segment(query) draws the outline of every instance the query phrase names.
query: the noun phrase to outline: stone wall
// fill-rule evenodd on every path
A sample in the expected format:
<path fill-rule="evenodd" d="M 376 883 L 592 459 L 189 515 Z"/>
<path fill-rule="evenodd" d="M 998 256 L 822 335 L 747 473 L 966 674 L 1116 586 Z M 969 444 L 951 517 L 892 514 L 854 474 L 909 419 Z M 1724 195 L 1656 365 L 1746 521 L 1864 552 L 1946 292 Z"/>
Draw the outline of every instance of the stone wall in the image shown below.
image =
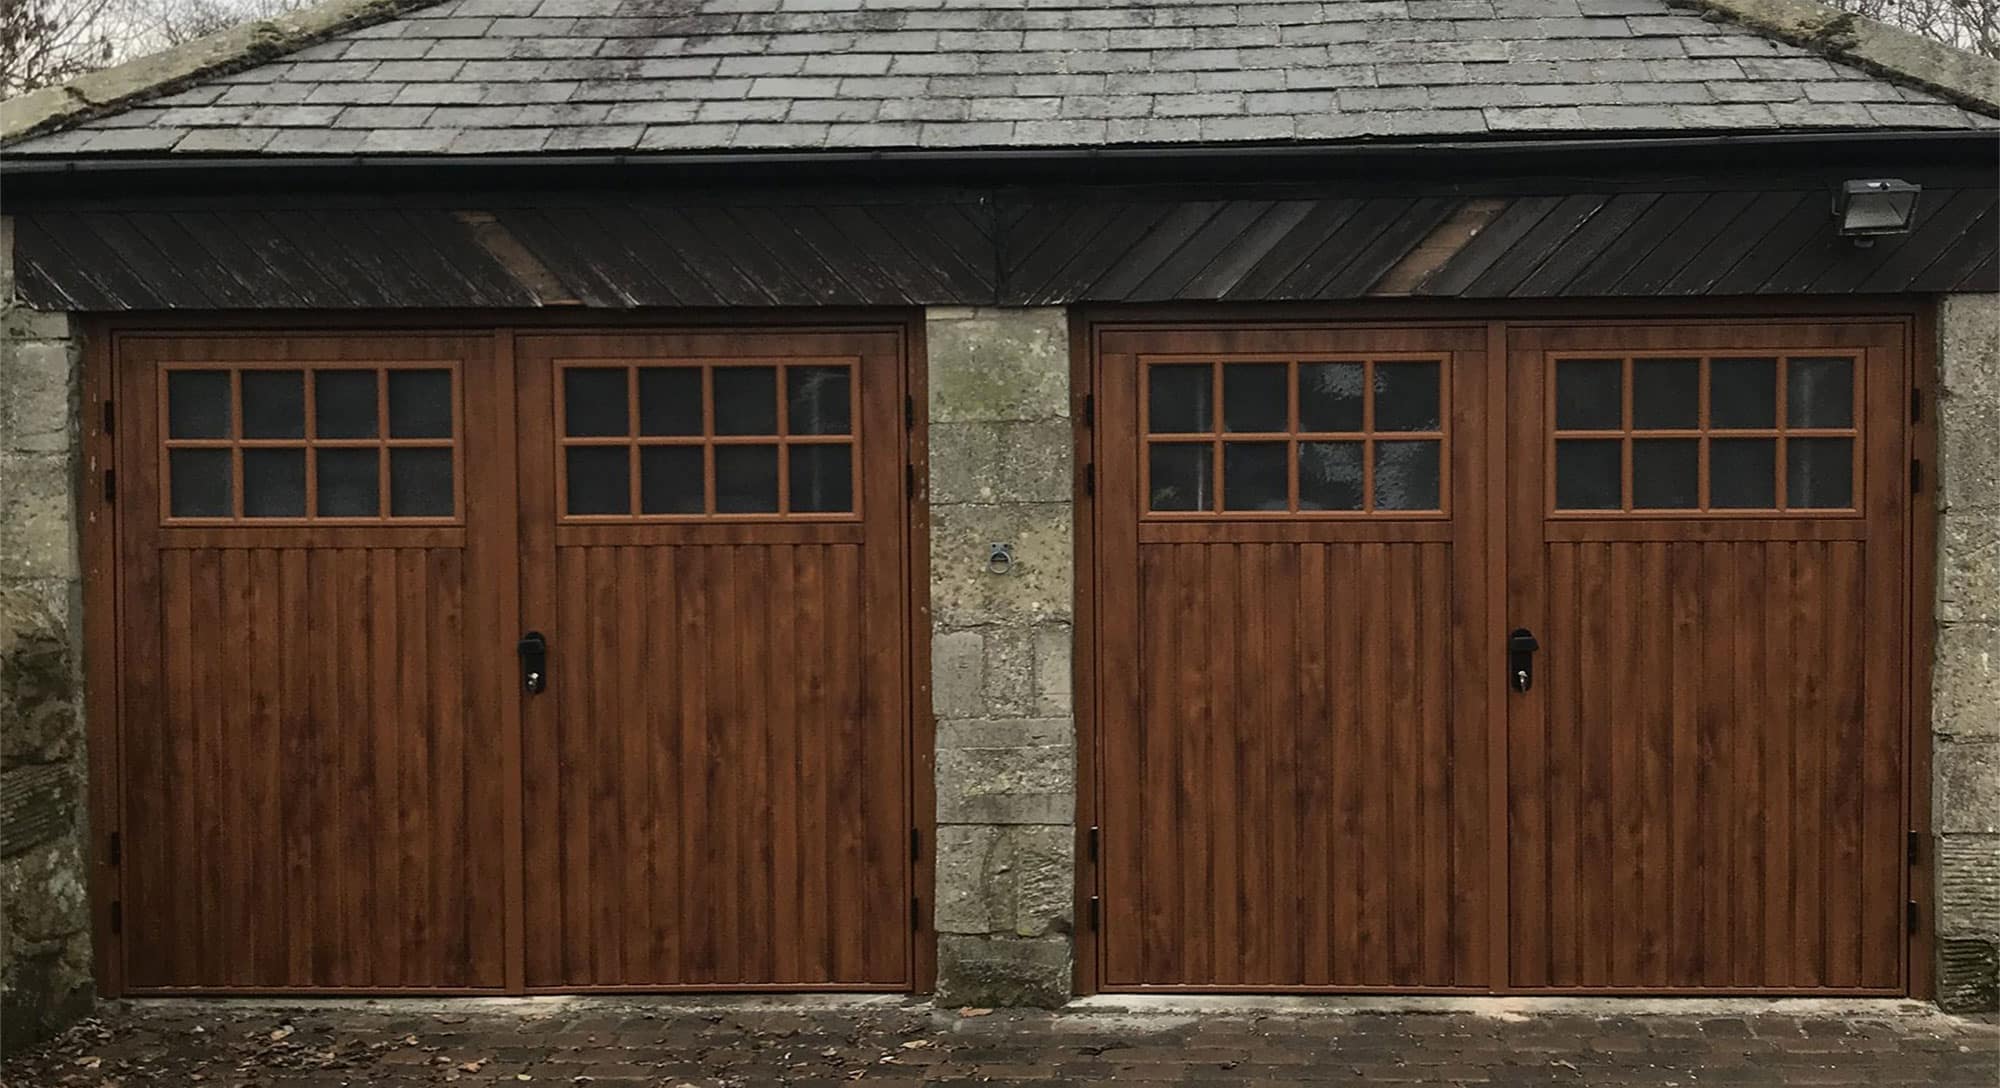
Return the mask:
<path fill-rule="evenodd" d="M 1947 1010 L 2000 1010 L 2000 295 L 1965 295 L 1946 298 L 1940 316 L 1939 457 L 1940 461 L 1936 660 L 1933 682 L 1933 825 L 1936 847 L 1938 1000 Z"/>
<path fill-rule="evenodd" d="M 88 1009 L 92 999 L 90 938 L 84 844 L 86 775 L 80 677 L 81 620 L 74 510 L 78 346 L 67 317 L 19 307 L 13 288 L 11 221 L 0 217 L 0 1050 L 11 1050 L 44 1036 Z"/>
<path fill-rule="evenodd" d="M 1073 609 L 1072 458 L 1067 324 L 1062 310 L 947 309 L 930 310 L 927 334 L 929 413 L 933 694 L 937 728 L 937 863 L 938 1001 L 958 1005 L 1057 1005 L 1071 992 L 1074 868 L 1075 748 L 1070 679 Z M 988 568 L 994 544 L 1011 546 L 1014 564 L 1003 574 Z"/>

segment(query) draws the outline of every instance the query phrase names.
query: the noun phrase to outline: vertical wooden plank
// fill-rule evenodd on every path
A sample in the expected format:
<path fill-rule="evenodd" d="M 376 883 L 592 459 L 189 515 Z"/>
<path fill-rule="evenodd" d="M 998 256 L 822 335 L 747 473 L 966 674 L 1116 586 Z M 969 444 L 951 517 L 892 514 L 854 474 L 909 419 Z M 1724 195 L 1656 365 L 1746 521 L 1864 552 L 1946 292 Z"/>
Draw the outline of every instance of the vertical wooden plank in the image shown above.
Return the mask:
<path fill-rule="evenodd" d="M 1610 945 L 1608 984 L 1629 986 L 1640 982 L 1640 948 L 1644 939 L 1646 905 L 1643 901 L 1641 823 L 1641 735 L 1645 727 L 1643 670 L 1647 665 L 1639 659 L 1642 603 L 1637 550 L 1632 544 L 1610 544 L 1610 575 L 1604 587 L 1612 609 L 1607 640 L 1594 644 L 1610 666 L 1602 689 L 1605 700 L 1596 726 L 1609 734 L 1609 762 L 1606 782 L 1611 822 L 1608 876 L 1611 912 L 1599 937 Z"/>
<path fill-rule="evenodd" d="M 831 934 L 829 930 L 832 858 L 823 833 L 833 820 L 827 778 L 829 770 L 825 757 L 832 683 L 825 670 L 837 621 L 824 609 L 830 593 L 827 580 L 831 549 L 823 544 L 804 548 L 796 589 L 801 605 L 794 635 L 795 657 L 804 667 L 799 702 L 800 726 L 796 830 L 801 852 L 800 897 L 800 970 L 813 979 L 832 978 Z"/>
<path fill-rule="evenodd" d="M 404 803 L 399 776 L 404 731 L 409 725 L 404 716 L 399 667 L 403 649 L 397 636 L 399 609 L 396 549 L 374 548 L 366 551 L 370 574 L 371 632 L 367 670 L 362 680 L 367 696 L 362 726 L 368 733 L 368 759 L 363 773 L 369 777 L 373 798 L 367 821 L 370 907 L 364 940 L 371 947 L 367 986 L 401 986 L 404 980 L 398 915 L 405 893 L 401 880 L 400 843 L 404 833 Z"/>
<path fill-rule="evenodd" d="M 1732 980 L 1742 985 L 1784 985 L 1790 981 L 1790 924 L 1792 825 L 1791 724 L 1795 714 L 1793 675 L 1803 647 L 1794 644 L 1790 608 L 1797 591 L 1792 572 L 1792 545 L 1773 543 L 1765 545 L 1743 545 L 1736 600 L 1744 615 L 1736 623 L 1738 654 L 1762 654 L 1749 660 L 1739 679 L 1739 730 L 1758 738 L 1735 744 L 1732 757 L 1739 763 L 1734 800 L 1736 834 L 1750 837 L 1741 847 L 1756 850 L 1736 869 L 1734 888 L 1735 913 Z M 1759 684 L 1754 676 L 1770 677 Z"/>
<path fill-rule="evenodd" d="M 553 848 L 560 875 L 553 891 L 560 921 L 551 937 L 556 942 L 554 983 L 574 985 L 595 981 L 592 935 L 594 893 L 591 846 L 594 840 L 593 775 L 596 766 L 591 710 L 592 686 L 587 679 L 599 670 L 592 643 L 588 568 L 590 548 L 558 547 L 555 552 L 561 654 L 561 670 L 551 664 L 552 690 L 560 699 L 555 735 L 554 783 L 558 807 Z"/>
<path fill-rule="evenodd" d="M 767 650 L 772 634 L 770 598 L 770 548 L 748 547 L 738 550 L 742 561 L 737 600 L 744 624 L 739 633 L 738 676 L 743 695 L 737 731 L 736 783 L 743 806 L 735 828 L 741 898 L 739 916 L 743 924 L 735 974 L 736 979 L 769 979 L 773 974 L 772 943 L 779 938 L 773 913 L 771 857 L 772 815 L 767 758 L 772 728 L 768 694 L 772 677 Z M 863 778 L 871 753 L 859 742 L 851 754 L 853 761 L 842 764 L 853 777 Z M 855 917 L 865 932 L 873 920 L 865 910 Z M 865 965 L 853 977 L 866 978 Z M 856 715 L 857 730 L 866 713 Z M 870 791 L 863 790 L 862 804 Z"/>
<path fill-rule="evenodd" d="M 1299 584 L 1294 603 L 1298 644 L 1297 669 L 1299 694 L 1295 772 L 1299 797 L 1296 863 L 1302 870 L 1297 907 L 1302 927 L 1298 943 L 1299 982 L 1309 986 L 1328 986 L 1334 978 L 1332 962 L 1335 886 L 1331 855 L 1334 839 L 1333 781 L 1340 772 L 1331 735 L 1333 662 L 1330 658 L 1329 624 L 1336 607 L 1328 592 L 1328 545 L 1316 543 L 1299 546 Z M 1183 575 L 1183 587 L 1192 581 Z"/>
<path fill-rule="evenodd" d="M 1208 809 L 1212 819 L 1214 862 L 1208 914 L 1212 920 L 1214 965 L 1217 979 L 1240 977 L 1243 940 L 1240 900 L 1242 885 L 1242 832 L 1239 752 L 1242 723 L 1241 655 L 1234 611 L 1241 577 L 1241 556 L 1236 545 L 1218 544 L 1209 547 L 1209 583 L 1207 629 L 1216 635 L 1210 651 L 1216 663 L 1216 729 L 1210 749 L 1212 795 Z M 1238 708 L 1228 713 L 1221 708 Z"/>
<path fill-rule="evenodd" d="M 655 548 L 645 551 L 646 623 L 644 641 L 650 660 L 660 665 L 649 672 L 655 680 L 647 686 L 645 717 L 645 788 L 641 794 L 647 855 L 645 877 L 646 907 L 650 928 L 643 962 L 645 979 L 679 978 L 680 918 L 675 894 L 680 868 L 673 810 L 680 792 L 680 737 L 682 725 L 678 705 L 680 673 L 676 667 L 680 641 L 678 585 L 674 570 L 678 549 Z"/>
<path fill-rule="evenodd" d="M 1186 551 L 1173 545 L 1140 547 L 1138 615 L 1141 722 L 1136 743 L 1138 789 L 1142 799 L 1141 819 L 1137 829 L 1140 962 L 1144 979 L 1181 981 L 1188 978 L 1176 937 L 1193 921 L 1183 915 L 1173 876 L 1180 863 L 1176 820 L 1178 736 L 1186 727 L 1175 687 L 1185 668 L 1180 637 L 1187 629 L 1171 621 L 1171 597 Z"/>
<path fill-rule="evenodd" d="M 802 549 L 798 546 L 782 546 L 771 549 L 769 639 L 772 678 L 768 719 L 771 738 L 767 753 L 766 790 L 769 808 L 770 932 L 773 956 L 768 976 L 774 980 L 798 980 L 806 977 L 801 970 L 803 922 L 800 891 L 798 762 L 801 745 L 798 674 L 799 656 L 793 646 L 801 610 L 796 584 Z"/>
<path fill-rule="evenodd" d="M 651 900 L 654 843 L 649 834 L 651 726 L 648 695 L 661 681 L 646 666 L 649 648 L 645 642 L 646 611 L 654 604 L 649 596 L 641 608 L 632 596 L 647 584 L 646 548 L 628 546 L 615 549 L 615 614 L 616 676 L 626 681 L 618 685 L 616 717 L 608 725 L 616 739 L 615 798 L 619 828 L 619 855 L 615 860 L 615 894 L 618 941 L 617 976 L 622 983 L 643 983 L 658 978 L 650 972 L 652 937 L 656 925 Z"/>
<path fill-rule="evenodd" d="M 1366 661 L 1365 699 L 1359 711 L 1360 758 L 1355 762 L 1362 808 L 1359 833 L 1354 841 L 1357 877 L 1363 887 L 1357 928 L 1359 967 L 1355 979 L 1361 985 L 1385 985 L 1395 980 L 1392 944 L 1394 937 L 1392 913 L 1397 859 L 1393 857 L 1393 739 L 1395 705 L 1392 688 L 1380 671 L 1377 661 L 1408 660 L 1404 657 L 1384 657 Z M 1360 545 L 1361 610 L 1360 653 L 1390 645 L 1395 631 L 1393 612 L 1395 605 L 1387 544 L 1367 543 Z"/>
<path fill-rule="evenodd" d="M 1788 723 L 1792 737 L 1793 804 L 1791 983 L 1818 987 L 1825 982 L 1825 939 L 1826 793 L 1824 751 L 1828 704 L 1824 671 L 1827 665 L 1826 595 L 1833 591 L 1826 581 L 1826 545 L 1822 542 L 1802 542 L 1792 547 L 1794 586 L 1791 611 L 1794 646 L 1794 711 Z"/>
<path fill-rule="evenodd" d="M 1179 870 L 1177 887 L 1160 891 L 1175 898 L 1180 911 L 1179 977 L 1193 984 L 1217 978 L 1218 952 L 1214 938 L 1211 867 L 1204 862 L 1215 847 L 1209 772 L 1222 725 L 1213 693 L 1218 664 L 1209 652 L 1183 656 L 1174 691 L 1174 706 L 1161 712 L 1176 715 L 1175 821 L 1184 838 L 1174 861 Z M 1205 631 L 1209 550 L 1201 544 L 1170 544 L 1172 578 L 1177 589 L 1168 617 L 1176 633 Z"/>
<path fill-rule="evenodd" d="M 1237 792 L 1231 816 L 1239 859 L 1237 878 L 1240 882 L 1234 946 L 1237 952 L 1236 979 L 1263 980 L 1267 966 L 1263 961 L 1264 946 L 1275 920 L 1268 914 L 1271 871 L 1269 850 L 1267 753 L 1274 716 L 1271 701 L 1274 668 L 1267 612 L 1265 560 L 1271 545 L 1246 543 L 1237 546 L 1237 577 L 1225 621 L 1235 623 L 1241 633 L 1235 682 L 1241 695 L 1233 768 Z"/>
<path fill-rule="evenodd" d="M 1672 681 L 1668 686 L 1671 722 L 1670 865 L 1671 940 L 1667 973 L 1675 985 L 1696 986 L 1704 984 L 1708 918 L 1703 900 L 1705 839 L 1709 825 L 1721 817 L 1715 802 L 1713 777 L 1714 737 L 1700 718 L 1702 684 L 1706 682 L 1702 659 L 1701 596 L 1701 545 L 1677 541 L 1666 545 L 1666 596 L 1670 625 L 1666 666 Z"/>
<path fill-rule="evenodd" d="M 1378 877 L 1369 870 L 1365 817 L 1367 767 L 1365 745 L 1367 715 L 1380 689 L 1369 681 L 1368 661 L 1361 653 L 1366 619 L 1364 614 L 1362 544 L 1341 544 L 1330 547 L 1331 585 L 1328 608 L 1330 676 L 1334 682 L 1333 717 L 1328 726 L 1332 748 L 1335 824 L 1326 861 L 1335 890 L 1332 914 L 1333 978 L 1361 982 L 1366 978 L 1363 952 L 1368 903 L 1364 886 Z"/>
<path fill-rule="evenodd" d="M 474 945 L 498 959 L 498 929 L 481 929 L 475 940 L 468 902 L 481 897 L 472 878 L 469 854 L 476 849 L 468 827 L 466 778 L 474 757 L 465 737 L 467 690 L 465 663 L 470 654 L 464 622 L 465 566 L 457 549 L 433 548 L 419 553 L 419 575 L 428 589 L 422 606 L 428 611 L 425 623 L 434 647 L 427 675 L 430 724 L 428 885 L 427 908 L 431 931 L 426 956 L 439 983 L 448 986 L 493 985 L 499 974 L 473 971 Z"/>
<path fill-rule="evenodd" d="M 1451 949 L 1452 933 L 1466 921 L 1454 918 L 1451 811 L 1453 802 L 1448 770 L 1456 760 L 1448 734 L 1448 716 L 1453 709 L 1449 612 L 1439 608 L 1439 602 L 1452 600 L 1448 545 L 1434 542 L 1417 545 L 1418 573 L 1415 606 L 1419 629 L 1412 687 L 1420 704 L 1414 728 L 1417 732 L 1418 811 L 1420 816 L 1423 865 L 1419 887 L 1419 914 L 1424 921 L 1422 936 L 1422 984 L 1445 987 L 1457 981 Z"/>
<path fill-rule="evenodd" d="M 704 822 L 710 801 L 712 776 L 709 736 L 711 675 L 709 664 L 715 634 L 710 621 L 711 556 L 707 549 L 686 548 L 678 555 L 676 594 L 682 610 L 679 664 L 681 741 L 681 792 L 673 815 L 679 834 L 678 915 L 688 923 L 681 948 L 681 979 L 692 982 L 712 978 L 716 969 L 716 917 Z"/>
<path fill-rule="evenodd" d="M 1579 816 L 1581 832 L 1578 850 L 1580 913 L 1578 925 L 1579 985 L 1602 986 L 1614 983 L 1613 949 L 1617 924 L 1614 901 L 1616 875 L 1621 860 L 1615 853 L 1612 769 L 1616 706 L 1614 682 L 1609 668 L 1579 668 Z M 1579 632 L 1573 646 L 1615 648 L 1616 628 L 1611 618 L 1612 545 L 1602 544 L 1578 545 Z"/>
<path fill-rule="evenodd" d="M 1672 984 L 1667 962 L 1673 926 L 1670 874 L 1673 800 L 1671 770 L 1673 691 L 1676 685 L 1669 648 L 1673 615 L 1659 604 L 1670 601 L 1664 542 L 1649 542 L 1639 547 L 1637 590 L 1641 606 L 1636 617 L 1640 627 L 1634 640 L 1638 668 L 1644 676 L 1634 722 L 1641 732 L 1637 789 L 1640 867 L 1639 900 L 1642 906 L 1636 979 L 1642 985 L 1652 987 Z"/>
<path fill-rule="evenodd" d="M 425 576 L 424 550 L 405 547 L 394 552 L 398 631 L 398 712 L 390 721 L 401 741 L 395 746 L 399 805 L 398 845 L 401 895 L 394 906 L 398 914 L 400 977 L 407 984 L 423 985 L 435 981 L 430 908 L 432 825 L 436 811 L 436 798 L 432 790 L 431 747 L 437 726 L 435 711 L 430 702 L 431 652 L 439 646 L 438 633 L 430 629 L 428 604 L 432 590 Z"/>
<path fill-rule="evenodd" d="M 281 789 L 278 794 L 280 842 L 288 845 L 283 854 L 285 909 L 280 919 L 285 936 L 286 955 L 278 985 L 303 988 L 315 980 L 313 950 L 319 942 L 318 905 L 325 873 L 315 864 L 316 846 L 325 823 L 318 813 L 318 769 L 324 765 L 315 725 L 319 720 L 314 693 L 310 551 L 289 547 L 280 553 L 278 600 L 279 627 L 278 648 L 283 662 L 281 727 L 278 733 Z"/>
<path fill-rule="evenodd" d="M 1383 723 L 1387 756 L 1383 779 L 1388 792 L 1386 845 L 1391 899 L 1386 912 L 1390 978 L 1400 986 L 1421 982 L 1423 922 L 1421 911 L 1423 858 L 1421 799 L 1421 712 L 1418 693 L 1422 680 L 1420 675 L 1395 679 L 1384 674 L 1377 681 L 1390 689 L 1389 712 Z M 1413 546 L 1397 543 L 1384 548 L 1389 580 L 1387 661 L 1414 663 L 1422 649 L 1418 637 L 1418 613 L 1424 608 Z"/>
<path fill-rule="evenodd" d="M 1861 985 L 1862 884 L 1867 875 L 1863 862 L 1865 772 L 1862 763 L 1866 725 L 1864 688 L 1868 669 L 1864 650 L 1867 583 L 1860 547 L 1850 542 L 1828 543 L 1824 554 L 1830 599 L 1823 607 L 1827 712 L 1823 722 L 1827 822 L 1824 877 L 1825 985 L 1847 989 Z"/>
<path fill-rule="evenodd" d="M 1298 672 L 1299 642 L 1294 602 L 1300 598 L 1298 544 L 1273 544 L 1263 548 L 1261 607 L 1267 617 L 1271 667 L 1266 684 L 1269 713 L 1264 755 L 1264 793 L 1263 820 L 1269 829 L 1260 846 L 1268 879 L 1264 887 L 1274 916 L 1262 935 L 1262 977 L 1273 984 L 1298 985 L 1302 980 L 1298 951 L 1305 923 L 1301 873 L 1297 861 L 1300 846 L 1299 733 L 1301 726 Z"/>

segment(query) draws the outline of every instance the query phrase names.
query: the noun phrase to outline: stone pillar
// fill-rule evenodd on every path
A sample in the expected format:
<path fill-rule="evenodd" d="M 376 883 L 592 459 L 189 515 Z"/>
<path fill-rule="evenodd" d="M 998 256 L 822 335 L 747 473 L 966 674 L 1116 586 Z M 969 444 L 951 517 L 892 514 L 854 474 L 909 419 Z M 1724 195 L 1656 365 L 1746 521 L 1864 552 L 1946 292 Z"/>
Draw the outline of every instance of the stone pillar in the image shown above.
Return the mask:
<path fill-rule="evenodd" d="M 2000 295 L 1947 296 L 1941 307 L 1939 417 L 1940 505 L 1933 713 L 1933 825 L 1936 847 L 1936 923 L 1938 1002 L 1951 1011 L 2000 1010 Z"/>
<path fill-rule="evenodd" d="M 935 308 L 927 319 L 933 692 L 936 721 L 938 1001 L 956 1005 L 1059 1005 L 1071 993 L 1076 759 L 1070 676 L 1073 613 L 1072 448 L 1066 315 L 1061 310 Z M 1012 548 L 1012 566 L 1001 574 L 988 561 L 995 544 Z"/>
<path fill-rule="evenodd" d="M 86 763 L 80 676 L 81 617 L 76 532 L 78 346 L 67 315 L 33 311 L 18 303 L 12 272 L 12 221 L 0 216 L 0 923 L 0 1050 L 12 1050 L 51 1033 L 88 1010 L 93 996 L 85 844 Z"/>

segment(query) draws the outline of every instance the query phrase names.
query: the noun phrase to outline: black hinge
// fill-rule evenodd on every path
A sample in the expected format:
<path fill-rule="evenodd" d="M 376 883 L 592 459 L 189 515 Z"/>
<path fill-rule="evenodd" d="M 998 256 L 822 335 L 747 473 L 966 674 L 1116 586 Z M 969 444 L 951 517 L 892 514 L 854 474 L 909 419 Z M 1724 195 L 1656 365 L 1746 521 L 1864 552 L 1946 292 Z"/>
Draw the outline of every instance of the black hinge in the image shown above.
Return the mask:
<path fill-rule="evenodd" d="M 1084 478 L 1084 489 L 1087 496 L 1094 496 L 1095 491 L 1094 470 L 1094 463 L 1086 463 L 1083 468 Z"/>
<path fill-rule="evenodd" d="M 107 836 L 106 855 L 108 864 L 116 866 L 122 863 L 122 846 L 121 837 L 118 832 L 112 832 Z"/>
<path fill-rule="evenodd" d="M 920 897 L 913 896 L 911 900 L 911 919 L 913 932 L 922 932 L 922 922 Z"/>
<path fill-rule="evenodd" d="M 115 469 L 105 469 L 103 475 L 103 497 L 106 502 L 116 501 L 116 482 Z"/>
<path fill-rule="evenodd" d="M 1919 832 L 1912 830 L 1907 833 L 1907 861 L 1913 865 L 1919 862 L 1921 849 L 1921 837 Z"/>
<path fill-rule="evenodd" d="M 1089 860 L 1095 862 L 1099 856 L 1099 849 L 1100 827 L 1093 824 L 1088 830 L 1087 841 L 1087 849 Z"/>
<path fill-rule="evenodd" d="M 1917 901 L 1911 900 L 1906 903 L 1906 927 L 1908 932 L 1912 934 L 1919 932 L 1919 910 Z"/>
<path fill-rule="evenodd" d="M 1922 389 L 1917 387 L 1912 387 L 1911 391 L 1910 412 L 1910 422 L 1921 422 L 1922 414 Z"/>
<path fill-rule="evenodd" d="M 1094 394 L 1086 393 L 1083 398 L 1082 409 L 1082 417 L 1085 427 L 1094 427 Z"/>
<path fill-rule="evenodd" d="M 109 915 L 110 929 L 113 934 L 118 934 L 122 932 L 122 901 L 114 900 L 109 905 Z"/>
<path fill-rule="evenodd" d="M 1918 495 L 1922 494 L 1922 480 L 1921 461 L 1912 458 L 1910 465 L 1910 485 L 1912 495 Z"/>
<path fill-rule="evenodd" d="M 108 436 L 115 434 L 113 402 L 109 400 L 102 402 L 102 429 L 104 434 Z"/>
<path fill-rule="evenodd" d="M 913 430 L 916 422 L 916 411 L 913 395 L 905 395 L 905 418 L 906 430 Z"/>
<path fill-rule="evenodd" d="M 1093 895 L 1088 899 L 1088 921 L 1090 929 L 1094 931 L 1098 930 L 1100 925 L 1100 897 Z"/>
<path fill-rule="evenodd" d="M 912 828 L 910 834 L 910 852 L 911 860 L 919 860 L 921 856 L 921 833 L 919 829 Z"/>

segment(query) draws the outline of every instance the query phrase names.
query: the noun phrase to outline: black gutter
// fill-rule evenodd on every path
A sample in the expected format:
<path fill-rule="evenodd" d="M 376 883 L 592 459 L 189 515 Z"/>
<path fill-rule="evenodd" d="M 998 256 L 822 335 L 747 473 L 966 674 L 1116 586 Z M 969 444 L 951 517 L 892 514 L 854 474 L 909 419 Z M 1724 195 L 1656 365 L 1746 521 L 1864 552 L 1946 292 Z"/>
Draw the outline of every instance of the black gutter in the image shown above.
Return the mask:
<path fill-rule="evenodd" d="M 1989 131 L 1834 132 L 1830 131 L 1733 134 L 1629 134 L 1615 137 L 1305 144 L 1173 145 L 998 149 L 892 149 L 861 151 L 625 152 L 587 155 L 167 157 L 112 156 L 0 160 L 10 200 L 52 193 L 77 197 L 94 191 L 132 195 L 217 188 L 512 188 L 586 183 L 596 188 L 646 182 L 714 179 L 815 182 L 889 179 L 901 182 L 1124 181 L 1148 178 L 1294 180 L 1390 175 L 1545 174 L 1558 169 L 1587 169 L 1594 173 L 1679 172 L 1717 163 L 1728 167 L 1801 165 L 1828 166 L 1847 161 L 1992 169 L 2000 159 L 2000 141 Z"/>

